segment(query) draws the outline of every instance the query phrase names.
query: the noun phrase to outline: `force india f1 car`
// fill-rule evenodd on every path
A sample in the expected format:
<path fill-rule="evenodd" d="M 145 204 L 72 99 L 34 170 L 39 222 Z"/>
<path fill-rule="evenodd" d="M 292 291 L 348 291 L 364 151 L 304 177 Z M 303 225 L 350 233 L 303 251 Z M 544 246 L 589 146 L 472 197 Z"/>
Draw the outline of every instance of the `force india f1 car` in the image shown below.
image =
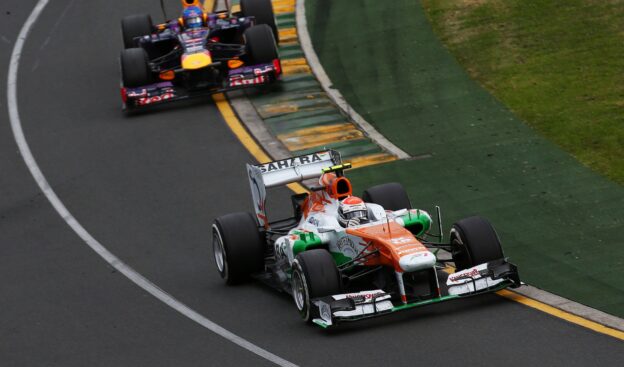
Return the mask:
<path fill-rule="evenodd" d="M 275 81 L 281 74 L 281 66 L 276 45 L 277 31 L 271 0 L 241 0 L 241 11 L 230 15 L 229 10 L 208 14 L 203 12 L 199 0 L 181 0 L 184 10 L 181 18 L 154 26 L 150 16 L 146 14 L 129 16 L 122 19 L 122 33 L 125 49 L 121 51 L 120 62 L 122 79 L 121 92 L 124 110 L 130 110 L 167 101 L 179 100 L 195 96 L 253 86 L 267 85 Z"/>
<path fill-rule="evenodd" d="M 329 150 L 259 165 L 246 165 L 256 214 L 236 213 L 218 217 L 213 224 L 213 250 L 218 270 L 228 284 L 236 284 L 252 276 L 292 295 L 298 310 L 304 320 L 326 327 L 345 321 L 355 321 L 433 303 L 519 286 L 520 282 L 516 266 L 508 262 L 504 256 L 497 234 L 488 221 L 480 217 L 471 217 L 459 221 L 452 226 L 449 243 L 443 243 L 440 210 L 436 206 L 438 234 L 431 234 L 432 218 L 425 210 L 413 209 L 406 193 L 400 184 L 392 183 L 375 186 L 365 190 L 362 199 L 353 196 L 351 184 L 342 172 L 351 165 L 342 163 L 338 152 Z M 294 217 L 285 220 L 269 221 L 266 212 L 266 188 L 319 177 L 320 186 L 311 188 L 311 193 L 292 195 Z M 450 276 L 440 270 L 453 261 L 457 270 Z M 441 252 L 447 253 L 447 259 L 442 258 Z M 429 237 L 438 237 L 435 243 Z"/>

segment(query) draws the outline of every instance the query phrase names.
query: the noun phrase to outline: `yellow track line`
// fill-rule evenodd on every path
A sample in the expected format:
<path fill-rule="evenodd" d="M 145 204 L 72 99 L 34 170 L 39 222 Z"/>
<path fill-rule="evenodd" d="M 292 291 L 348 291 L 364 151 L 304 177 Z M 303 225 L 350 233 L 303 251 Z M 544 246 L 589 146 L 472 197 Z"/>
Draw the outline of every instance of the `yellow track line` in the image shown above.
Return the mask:
<path fill-rule="evenodd" d="M 248 132 L 242 124 L 231 107 L 225 96 L 221 93 L 213 95 L 213 99 L 228 126 L 243 145 L 259 163 L 264 163 L 272 161 L 272 158 L 262 149 Z M 292 183 L 287 185 L 290 189 L 296 193 L 300 193 L 309 192 L 299 183 Z"/>
<path fill-rule="evenodd" d="M 611 328 L 596 322 L 592 321 L 538 301 L 509 290 L 504 289 L 496 292 L 497 295 L 522 304 L 553 316 L 567 321 L 602 334 L 608 335 L 617 339 L 624 340 L 624 332 Z M 450 275 L 455 271 L 455 267 L 447 265 L 448 266 L 442 270 Z"/>
<path fill-rule="evenodd" d="M 298 37 L 297 33 L 296 28 L 285 28 L 283 29 L 279 29 L 278 31 L 279 35 L 279 39 L 281 43 L 295 43 L 298 41 Z"/>
<path fill-rule="evenodd" d="M 591 330 L 603 334 L 622 340 L 624 340 L 624 332 L 610 328 L 598 323 L 570 313 L 559 309 L 508 290 L 502 290 L 495 293 L 498 295 L 531 308 L 535 309 L 550 315 Z M 259 163 L 272 161 L 268 154 L 262 149 L 246 130 L 232 109 L 230 104 L 222 93 L 213 95 L 213 99 L 228 126 L 242 144 Z M 293 192 L 298 193 L 309 192 L 299 183 L 292 183 L 287 185 Z M 204 9 L 212 9 L 212 0 L 206 0 L 204 4 Z M 205 6 L 209 3 L 210 7 Z"/>
<path fill-rule="evenodd" d="M 602 334 L 608 335 L 617 339 L 624 340 L 624 332 L 614 329 L 608 327 L 598 323 L 570 313 L 521 295 L 512 291 L 506 290 L 502 290 L 495 293 L 498 295 L 551 315 L 586 328 Z"/>

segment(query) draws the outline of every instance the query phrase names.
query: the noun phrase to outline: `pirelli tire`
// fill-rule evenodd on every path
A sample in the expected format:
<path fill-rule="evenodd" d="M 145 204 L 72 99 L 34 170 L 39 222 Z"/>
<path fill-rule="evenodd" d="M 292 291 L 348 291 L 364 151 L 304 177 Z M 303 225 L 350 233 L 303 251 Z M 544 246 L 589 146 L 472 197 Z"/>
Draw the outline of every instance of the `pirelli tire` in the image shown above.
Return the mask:
<path fill-rule="evenodd" d="M 145 51 L 141 48 L 129 48 L 121 51 L 120 59 L 122 79 L 122 83 L 126 87 L 132 88 L 139 87 L 151 84 L 152 80 L 152 74 L 150 69 L 148 57 Z"/>
<path fill-rule="evenodd" d="M 413 209 L 409 198 L 403 186 L 399 183 L 387 183 L 371 187 L 364 191 L 362 198 L 365 202 L 381 205 L 385 209 L 394 211 L 404 209 Z"/>
<path fill-rule="evenodd" d="M 212 229 L 213 233 L 212 244 L 213 253 L 218 272 L 228 285 L 232 285 L 239 284 L 249 279 L 250 275 L 262 271 L 264 267 L 265 243 L 263 239 L 256 220 L 254 216 L 246 212 L 240 212 L 225 215 L 215 219 Z"/>
<path fill-rule="evenodd" d="M 488 220 L 479 216 L 468 217 L 453 224 L 450 235 L 451 249 L 454 262 L 457 270 L 462 270 L 484 263 L 505 258 L 504 256 L 498 235 L 493 227 Z"/>
<path fill-rule="evenodd" d="M 327 250 L 321 249 L 313 249 L 298 254 L 293 262 L 292 271 L 292 283 L 293 297 L 297 308 L 302 318 L 305 322 L 311 323 L 313 319 L 319 317 L 318 308 L 310 302 L 313 299 L 341 293 L 341 278 L 340 273 L 332 256 Z"/>
<path fill-rule="evenodd" d="M 246 29 L 243 35 L 245 42 L 247 55 L 252 64 L 271 64 L 275 59 L 279 59 L 279 56 L 276 44 L 269 26 L 265 25 L 256 25 Z"/>
<path fill-rule="evenodd" d="M 122 36 L 124 44 L 124 49 L 133 48 L 138 46 L 135 40 L 138 37 L 149 35 L 153 32 L 154 28 L 151 16 L 147 14 L 137 14 L 124 17 L 121 22 Z"/>
<path fill-rule="evenodd" d="M 241 0 L 240 3 L 242 14 L 246 17 L 251 16 L 255 17 L 256 25 L 264 24 L 270 27 L 276 44 L 279 44 L 279 35 L 273 8 L 271 0 Z"/>

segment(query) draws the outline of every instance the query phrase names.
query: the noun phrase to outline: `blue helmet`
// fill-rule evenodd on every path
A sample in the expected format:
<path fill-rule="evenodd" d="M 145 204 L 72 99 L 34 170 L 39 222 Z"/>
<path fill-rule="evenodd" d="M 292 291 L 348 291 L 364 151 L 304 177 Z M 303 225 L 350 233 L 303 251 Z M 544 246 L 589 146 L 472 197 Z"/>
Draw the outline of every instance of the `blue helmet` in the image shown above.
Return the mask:
<path fill-rule="evenodd" d="M 185 9 L 182 16 L 185 28 L 199 28 L 203 26 L 203 13 L 200 7 L 192 6 Z"/>

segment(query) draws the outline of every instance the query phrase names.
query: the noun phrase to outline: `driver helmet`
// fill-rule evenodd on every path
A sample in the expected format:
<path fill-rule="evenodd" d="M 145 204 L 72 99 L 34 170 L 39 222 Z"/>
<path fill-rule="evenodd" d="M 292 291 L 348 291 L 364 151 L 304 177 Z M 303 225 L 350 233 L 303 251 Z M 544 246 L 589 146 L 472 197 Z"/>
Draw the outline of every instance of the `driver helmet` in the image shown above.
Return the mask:
<path fill-rule="evenodd" d="M 358 225 L 368 222 L 368 210 L 366 205 L 362 199 L 358 197 L 354 196 L 349 196 L 342 201 L 339 205 L 338 213 L 339 215 L 339 221 L 343 227 L 348 227 Z"/>
<path fill-rule="evenodd" d="M 188 29 L 192 29 L 199 28 L 203 26 L 203 13 L 200 8 L 196 7 L 190 7 L 184 10 L 183 17 L 184 26 Z"/>

